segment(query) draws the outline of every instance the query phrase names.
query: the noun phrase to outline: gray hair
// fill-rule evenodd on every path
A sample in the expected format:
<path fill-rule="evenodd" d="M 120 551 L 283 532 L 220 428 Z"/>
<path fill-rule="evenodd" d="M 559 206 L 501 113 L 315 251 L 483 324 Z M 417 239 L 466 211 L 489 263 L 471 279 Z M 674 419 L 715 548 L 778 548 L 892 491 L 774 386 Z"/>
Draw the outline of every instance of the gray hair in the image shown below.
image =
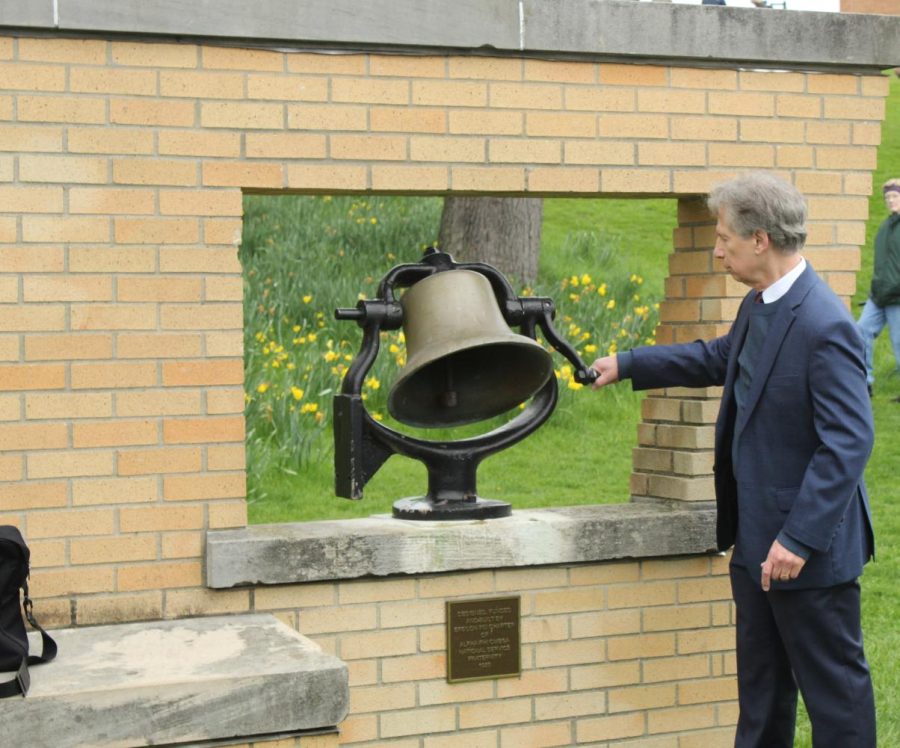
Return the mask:
<path fill-rule="evenodd" d="M 766 232 L 775 248 L 788 254 L 801 250 L 807 238 L 805 200 L 799 191 L 789 183 L 768 172 L 751 172 L 714 186 L 707 200 L 707 205 L 713 214 L 723 213 L 731 229 L 743 238 L 749 238 L 758 229 Z"/>

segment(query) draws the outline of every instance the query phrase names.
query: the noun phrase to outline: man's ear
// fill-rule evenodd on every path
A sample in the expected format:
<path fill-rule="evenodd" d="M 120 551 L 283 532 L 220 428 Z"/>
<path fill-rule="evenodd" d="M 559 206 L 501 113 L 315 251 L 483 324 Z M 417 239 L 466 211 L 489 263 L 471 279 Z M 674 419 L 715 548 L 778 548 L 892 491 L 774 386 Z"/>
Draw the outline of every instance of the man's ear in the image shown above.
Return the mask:
<path fill-rule="evenodd" d="M 768 249 L 770 245 L 770 241 L 768 233 L 764 230 L 760 229 L 756 229 L 753 234 L 754 246 L 754 251 L 756 255 Z"/>

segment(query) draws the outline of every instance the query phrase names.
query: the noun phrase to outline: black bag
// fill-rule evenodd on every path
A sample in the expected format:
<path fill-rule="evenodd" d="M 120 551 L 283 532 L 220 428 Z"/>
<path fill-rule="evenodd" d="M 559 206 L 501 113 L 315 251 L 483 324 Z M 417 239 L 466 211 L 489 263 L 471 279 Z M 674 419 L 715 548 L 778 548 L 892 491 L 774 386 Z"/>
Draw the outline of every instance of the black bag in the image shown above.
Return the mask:
<path fill-rule="evenodd" d="M 0 525 L 0 671 L 16 671 L 15 679 L 0 683 L 0 699 L 20 694 L 24 697 L 31 685 L 27 666 L 51 661 L 57 655 L 57 644 L 38 624 L 32 615 L 32 602 L 29 597 L 27 583 L 30 553 L 19 530 L 13 526 Z M 28 640 L 23 619 L 23 610 L 25 617 L 33 628 L 40 632 L 42 637 L 42 652 L 40 656 L 28 654 Z M 25 594 L 20 603 L 20 588 Z"/>

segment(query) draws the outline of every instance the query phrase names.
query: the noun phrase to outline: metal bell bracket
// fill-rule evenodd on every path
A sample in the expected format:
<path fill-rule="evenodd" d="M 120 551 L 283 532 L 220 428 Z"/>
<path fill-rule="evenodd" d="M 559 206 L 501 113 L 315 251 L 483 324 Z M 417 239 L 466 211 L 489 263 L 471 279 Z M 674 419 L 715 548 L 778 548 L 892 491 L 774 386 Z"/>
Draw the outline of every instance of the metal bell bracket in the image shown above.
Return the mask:
<path fill-rule="evenodd" d="M 363 338 L 359 352 L 344 377 L 340 394 L 334 395 L 335 491 L 338 497 L 361 500 L 365 485 L 391 455 L 399 454 L 424 462 L 428 476 L 428 493 L 423 497 L 404 499 L 393 504 L 394 518 L 423 520 L 482 519 L 510 516 L 511 508 L 508 502 L 478 498 L 476 488 L 477 467 L 483 459 L 524 439 L 548 419 L 557 403 L 558 389 L 555 377 L 550 376 L 522 412 L 505 424 L 483 435 L 452 441 L 432 441 L 403 434 L 373 419 L 366 410 L 361 395 L 364 380 L 379 351 L 381 331 L 401 329 L 404 312 L 394 293 L 395 288 L 409 286 L 435 273 L 463 269 L 483 274 L 490 283 L 505 321 L 510 327 L 518 326 L 522 334 L 534 339 L 539 327 L 547 342 L 573 364 L 575 381 L 589 385 L 596 377 L 596 372 L 585 365 L 574 348 L 558 334 L 552 324 L 556 310 L 550 298 L 518 297 L 505 277 L 493 267 L 485 263 L 455 263 L 449 254 L 428 247 L 421 262 L 399 265 L 390 270 L 380 281 L 376 299 L 359 301 L 355 308 L 342 308 L 335 311 L 336 320 L 354 320 L 363 330 Z"/>

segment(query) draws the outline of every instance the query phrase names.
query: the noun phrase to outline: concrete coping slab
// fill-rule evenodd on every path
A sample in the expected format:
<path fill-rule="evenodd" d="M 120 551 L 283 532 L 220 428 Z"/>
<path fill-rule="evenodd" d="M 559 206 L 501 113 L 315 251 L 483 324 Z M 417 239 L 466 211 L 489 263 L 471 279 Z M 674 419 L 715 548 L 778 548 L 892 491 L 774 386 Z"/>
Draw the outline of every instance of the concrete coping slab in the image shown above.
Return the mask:
<path fill-rule="evenodd" d="M 157 745 L 221 745 L 228 741 L 245 742 L 274 735 L 332 732 L 347 714 L 349 695 L 347 665 L 268 614 L 250 614 L 54 630 L 51 634 L 60 646 L 57 660 L 31 668 L 31 689 L 27 697 L 0 700 L 3 745 L 111 748 Z"/>
<path fill-rule="evenodd" d="M 882 70 L 900 64 L 900 17 L 875 15 L 707 6 L 672 3 L 640 3 L 630 0 L 459 0 L 450 4 L 444 0 L 261 0 L 249 4 L 241 0 L 175 4 L 169 0 L 31 0 L 24 2 L 0 4 L 0 25 L 22 31 L 74 35 L 107 34 L 187 40 L 287 49 L 314 49 L 356 51 L 390 50 L 424 54 L 442 50 L 466 54 L 566 57 L 726 67 L 736 65 L 797 70 L 838 69 Z"/>
<path fill-rule="evenodd" d="M 512 517 L 488 520 L 443 522 L 398 520 L 385 515 L 362 519 L 248 526 L 240 529 L 208 531 L 206 548 L 207 586 L 214 588 L 227 588 L 245 585 L 280 584 L 411 574 L 437 573 L 489 568 L 520 567 L 613 560 L 715 553 L 715 508 L 709 503 L 685 505 L 680 501 L 522 510 L 514 510 Z"/>

